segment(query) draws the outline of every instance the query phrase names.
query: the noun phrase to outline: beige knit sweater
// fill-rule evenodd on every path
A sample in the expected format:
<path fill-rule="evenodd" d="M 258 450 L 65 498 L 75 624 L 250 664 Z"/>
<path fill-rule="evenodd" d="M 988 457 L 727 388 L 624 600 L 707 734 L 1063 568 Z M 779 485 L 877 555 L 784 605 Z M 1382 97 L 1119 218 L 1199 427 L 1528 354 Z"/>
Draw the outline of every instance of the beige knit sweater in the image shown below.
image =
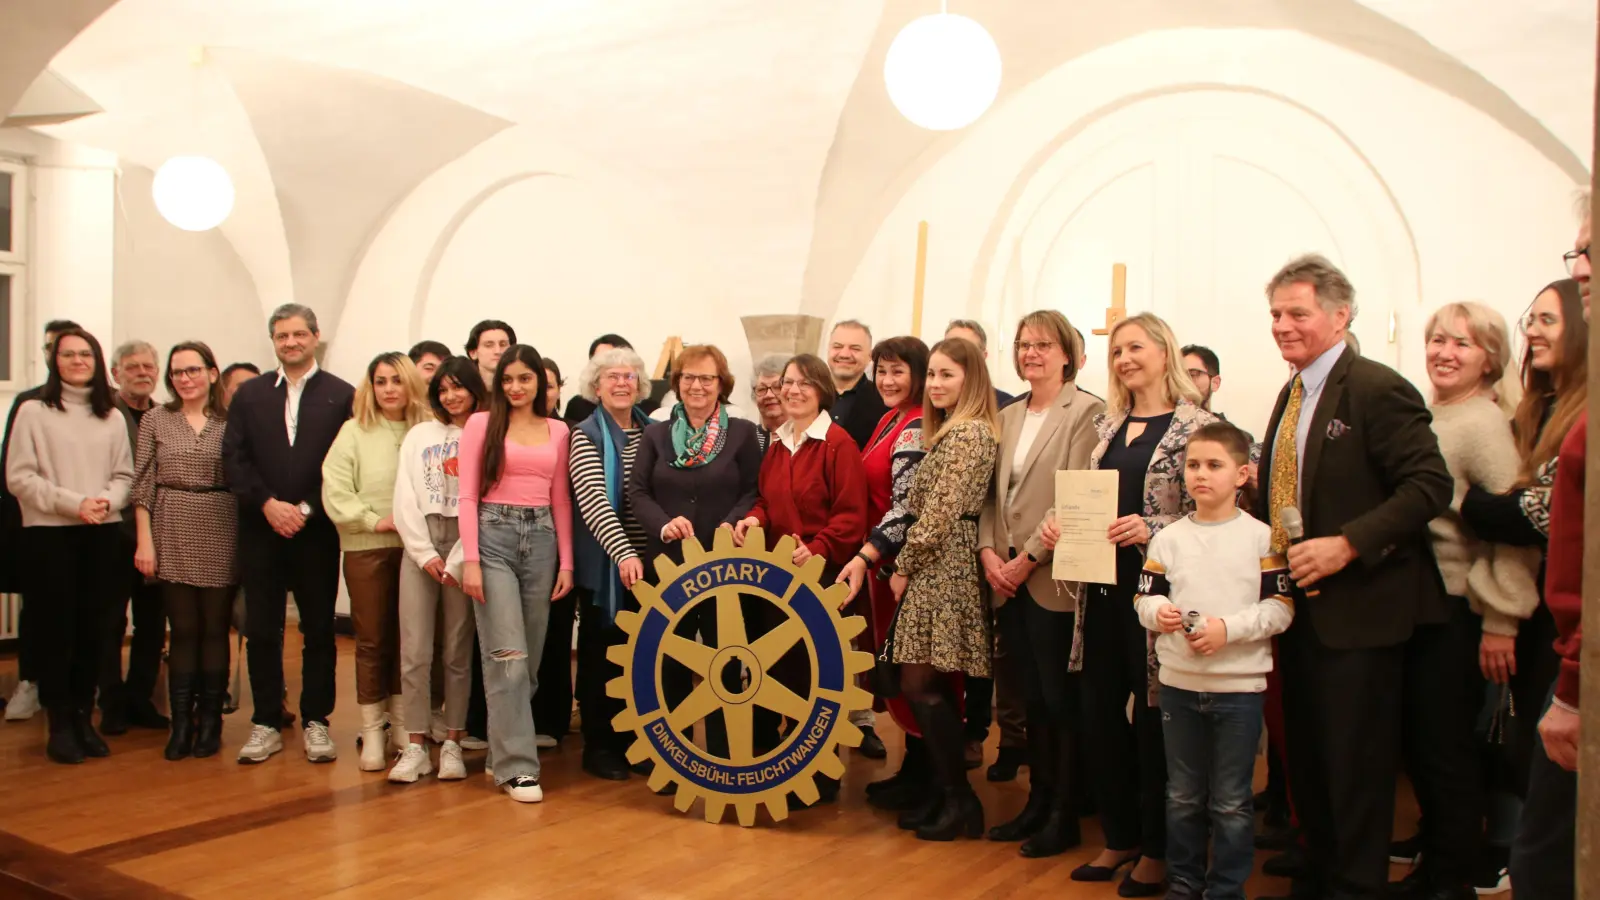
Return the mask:
<path fill-rule="evenodd" d="M 106 523 L 118 522 L 129 496 L 134 475 L 125 414 L 114 408 L 105 419 L 94 417 L 86 389 L 63 385 L 63 410 L 52 409 L 39 400 L 31 400 L 19 407 L 9 444 L 6 478 L 9 491 L 19 499 L 24 527 L 82 525 L 78 510 L 84 498 L 107 498 L 110 510 Z"/>
<path fill-rule="evenodd" d="M 1473 610 L 1483 616 L 1483 631 L 1504 635 L 1516 635 L 1520 622 L 1531 615 L 1540 600 L 1536 580 L 1541 554 L 1538 549 L 1486 544 L 1473 536 L 1459 516 L 1459 507 L 1469 484 L 1498 494 L 1512 488 L 1520 463 L 1506 416 L 1490 398 L 1477 396 L 1459 403 L 1430 406 L 1441 452 L 1456 484 L 1450 510 L 1430 522 L 1430 534 L 1439 570 L 1449 594 L 1467 597 Z"/>

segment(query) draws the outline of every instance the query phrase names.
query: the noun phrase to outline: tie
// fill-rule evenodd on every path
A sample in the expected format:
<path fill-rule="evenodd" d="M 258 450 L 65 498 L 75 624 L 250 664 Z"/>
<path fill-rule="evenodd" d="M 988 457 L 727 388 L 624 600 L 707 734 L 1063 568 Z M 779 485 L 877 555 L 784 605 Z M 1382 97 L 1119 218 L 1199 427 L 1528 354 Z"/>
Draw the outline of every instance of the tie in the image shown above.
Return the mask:
<path fill-rule="evenodd" d="M 1274 446 L 1270 476 L 1269 499 L 1269 510 L 1272 529 L 1272 549 L 1279 554 L 1286 552 L 1289 539 L 1281 523 L 1281 510 L 1297 503 L 1298 475 L 1298 457 L 1296 438 L 1303 397 L 1303 383 L 1299 375 L 1294 378 L 1284 412 L 1280 422 Z"/>

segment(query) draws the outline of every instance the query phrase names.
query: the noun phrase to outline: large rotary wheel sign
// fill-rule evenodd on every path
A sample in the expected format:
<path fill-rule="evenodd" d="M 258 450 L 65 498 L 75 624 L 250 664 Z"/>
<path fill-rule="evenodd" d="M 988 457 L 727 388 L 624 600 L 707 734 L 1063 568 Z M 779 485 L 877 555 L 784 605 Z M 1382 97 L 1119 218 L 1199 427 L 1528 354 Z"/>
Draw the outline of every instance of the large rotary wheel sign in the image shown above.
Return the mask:
<path fill-rule="evenodd" d="M 789 793 L 809 804 L 818 800 L 815 773 L 839 779 L 845 770 L 837 754 L 837 745 L 858 746 L 863 734 L 847 720 L 850 712 L 871 707 L 872 695 L 854 685 L 854 676 L 873 667 L 871 654 L 850 650 L 849 641 L 867 627 L 863 617 L 842 618 L 837 609 L 849 594 L 846 585 L 819 585 L 824 561 L 815 557 L 800 567 L 791 563 L 795 542 L 786 537 L 769 553 L 761 529 L 751 528 L 743 548 L 733 547 L 731 531 L 720 529 L 709 553 L 692 537 L 682 542 L 684 562 L 680 565 L 663 556 L 656 559 L 657 585 L 640 581 L 632 588 L 641 610 L 619 612 L 616 624 L 630 636 L 626 644 L 613 647 L 607 654 L 625 673 L 607 685 L 608 695 L 624 700 L 627 708 L 612 721 L 615 728 L 638 736 L 628 753 L 629 762 L 654 761 L 649 787 L 658 791 L 676 782 L 675 807 L 687 813 L 696 799 L 703 799 L 705 820 L 718 823 L 731 804 L 741 825 L 754 826 L 761 804 L 776 821 L 787 817 Z M 800 645 L 810 661 L 809 689 L 804 695 L 779 681 L 769 670 Z M 727 732 L 728 756 L 714 756 L 690 740 L 691 727 L 719 710 Z M 778 714 L 791 723 L 773 751 L 757 754 L 753 726 L 757 706 Z M 705 604 L 715 604 L 716 647 L 674 633 L 682 621 Z M 663 689 L 663 663 L 670 658 L 700 679 L 685 699 L 672 707 Z M 741 596 L 773 605 L 775 625 L 754 640 L 748 639 Z M 721 673 L 736 663 L 747 675 L 731 684 Z"/>

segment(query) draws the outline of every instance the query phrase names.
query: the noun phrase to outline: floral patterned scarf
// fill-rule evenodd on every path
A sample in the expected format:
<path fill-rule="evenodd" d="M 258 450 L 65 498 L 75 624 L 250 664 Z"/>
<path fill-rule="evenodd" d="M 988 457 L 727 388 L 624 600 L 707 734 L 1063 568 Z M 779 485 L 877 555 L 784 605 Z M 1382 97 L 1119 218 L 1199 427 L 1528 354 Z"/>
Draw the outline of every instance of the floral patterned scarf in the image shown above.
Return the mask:
<path fill-rule="evenodd" d="M 719 403 L 713 416 L 709 416 L 700 429 L 692 428 L 683 405 L 679 403 L 675 406 L 671 418 L 671 435 L 675 457 L 670 463 L 673 467 L 683 469 L 694 468 L 706 465 L 713 461 L 725 445 L 727 437 L 728 415 L 723 405 Z"/>

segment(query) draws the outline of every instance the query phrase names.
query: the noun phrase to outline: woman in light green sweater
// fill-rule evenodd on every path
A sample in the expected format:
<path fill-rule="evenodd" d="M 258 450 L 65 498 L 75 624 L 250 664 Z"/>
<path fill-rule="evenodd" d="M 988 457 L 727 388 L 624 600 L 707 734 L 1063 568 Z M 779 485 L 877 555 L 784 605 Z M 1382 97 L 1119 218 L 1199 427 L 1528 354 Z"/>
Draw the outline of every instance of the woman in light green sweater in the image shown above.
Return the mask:
<path fill-rule="evenodd" d="M 356 689 L 362 717 L 360 769 L 381 772 L 387 765 L 384 732 L 391 720 L 398 720 L 401 708 L 400 689 L 398 601 L 403 544 L 393 522 L 393 494 L 401 445 L 410 427 L 427 417 L 426 390 L 416 369 L 406 355 L 390 352 L 374 358 L 354 397 L 353 418 L 345 422 L 323 462 L 323 503 L 331 521 L 338 527 L 344 559 L 343 567 L 356 639 Z"/>

